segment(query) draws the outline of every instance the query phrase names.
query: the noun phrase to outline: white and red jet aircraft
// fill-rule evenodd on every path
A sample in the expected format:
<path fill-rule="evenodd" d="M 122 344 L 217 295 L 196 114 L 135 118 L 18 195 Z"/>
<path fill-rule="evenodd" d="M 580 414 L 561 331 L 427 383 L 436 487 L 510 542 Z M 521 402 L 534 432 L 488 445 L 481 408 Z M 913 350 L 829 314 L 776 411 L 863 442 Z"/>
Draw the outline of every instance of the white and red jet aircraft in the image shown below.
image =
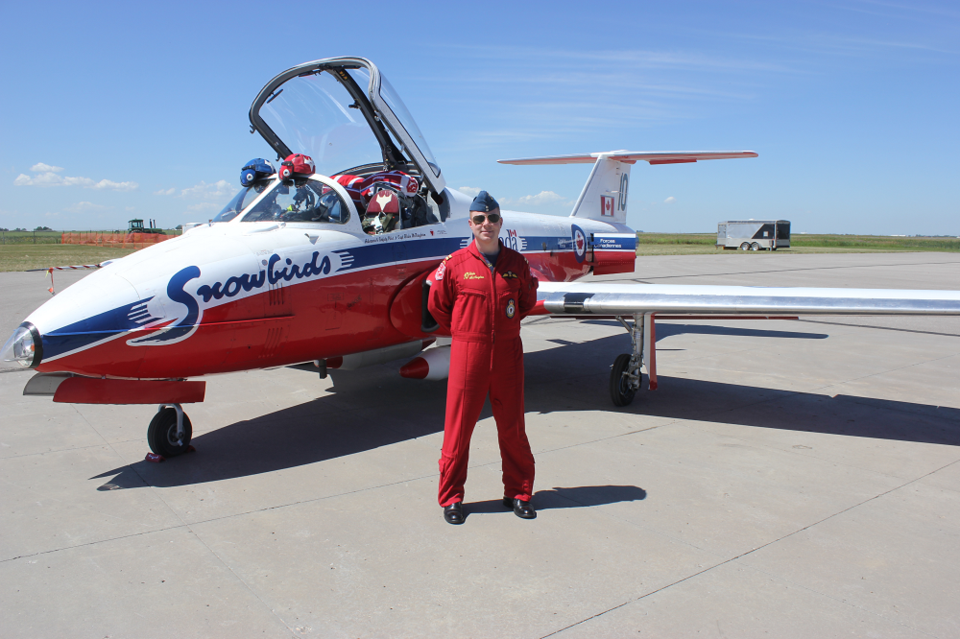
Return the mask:
<path fill-rule="evenodd" d="M 211 374 L 288 365 L 348 369 L 421 355 L 400 369 L 404 376 L 442 378 L 446 374 L 449 346 L 430 346 L 440 333 L 425 304 L 429 276 L 444 257 L 471 242 L 467 196 L 447 188 L 441 170 L 402 101 L 374 64 L 364 58 L 332 58 L 301 64 L 275 77 L 250 106 L 250 122 L 282 159 L 298 152 L 314 158 L 317 173 L 262 177 L 244 188 L 211 223 L 193 227 L 179 237 L 111 262 L 47 302 L 28 317 L 4 346 L 2 360 L 37 369 L 23 394 L 52 396 L 55 402 L 160 405 L 148 429 L 149 444 L 156 455 L 169 456 L 188 451 L 193 428 L 180 405 L 204 400 L 205 382 L 187 379 Z M 633 273 L 637 236 L 625 225 L 630 171 L 634 163 L 665 164 L 757 156 L 751 151 L 666 153 L 615 151 L 583 155 L 501 161 L 510 164 L 592 163 L 592 170 L 569 218 L 505 211 L 502 240 L 524 254 L 541 283 L 535 315 L 616 317 L 630 333 L 633 350 L 616 358 L 611 375 L 611 396 L 617 405 L 629 404 L 641 383 L 641 367 L 646 367 L 650 388 L 656 388 L 654 316 L 776 316 L 810 314 L 960 314 L 960 292 L 682 286 L 573 282 L 587 274 Z M 381 224 L 368 211 L 386 210 L 395 202 L 391 224 Z M 371 183 L 362 194 L 350 185 Z"/>

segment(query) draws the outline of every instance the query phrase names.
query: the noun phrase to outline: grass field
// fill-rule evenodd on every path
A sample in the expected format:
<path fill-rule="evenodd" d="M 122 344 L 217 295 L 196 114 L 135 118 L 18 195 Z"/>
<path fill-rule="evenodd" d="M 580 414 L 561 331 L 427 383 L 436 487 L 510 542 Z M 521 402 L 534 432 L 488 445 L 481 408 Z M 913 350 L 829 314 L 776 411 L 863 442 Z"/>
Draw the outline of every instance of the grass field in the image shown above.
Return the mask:
<path fill-rule="evenodd" d="M 39 242 L 26 242 L 10 242 L 0 245 L 0 272 L 19 271 L 69 265 L 93 264 L 131 254 L 135 249 L 127 249 Z M 796 235 L 791 238 L 791 249 L 782 249 L 777 253 L 836 253 L 910 251 L 937 251 L 960 252 L 960 238 L 936 238 L 830 235 Z M 744 254 L 738 251 L 723 251 L 715 246 L 716 235 L 711 233 L 697 234 L 677 234 L 639 233 L 637 255 L 673 255 L 726 253 L 732 255 Z M 59 240 L 59 231 L 54 233 Z M 32 235 L 31 231 L 23 235 Z"/>
<path fill-rule="evenodd" d="M 10 244 L 0 245 L 0 272 L 21 271 L 59 266 L 94 264 L 110 259 L 115 259 L 132 253 L 135 249 L 128 249 L 79 245 L 39 244 Z"/>
<path fill-rule="evenodd" d="M 49 244 L 60 244 L 63 231 L 0 231 L 0 246 L 11 244 L 17 245 L 26 244 L 34 245 Z M 165 229 L 164 233 L 168 235 L 179 235 L 180 231 L 172 229 Z M 71 232 L 82 232 L 86 233 L 99 231 L 68 231 Z M 114 231 L 101 231 L 110 233 Z"/>

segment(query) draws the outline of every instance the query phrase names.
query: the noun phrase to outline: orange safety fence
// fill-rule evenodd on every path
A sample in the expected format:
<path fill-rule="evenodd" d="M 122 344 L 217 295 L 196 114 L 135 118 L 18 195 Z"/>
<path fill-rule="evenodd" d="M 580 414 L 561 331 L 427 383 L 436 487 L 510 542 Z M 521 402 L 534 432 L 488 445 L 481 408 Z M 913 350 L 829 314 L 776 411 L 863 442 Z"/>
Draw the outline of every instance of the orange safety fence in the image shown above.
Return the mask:
<path fill-rule="evenodd" d="M 170 239 L 176 236 L 156 233 L 81 232 L 66 232 L 61 235 L 61 244 L 73 244 L 107 246 L 122 248 L 141 248 Z"/>

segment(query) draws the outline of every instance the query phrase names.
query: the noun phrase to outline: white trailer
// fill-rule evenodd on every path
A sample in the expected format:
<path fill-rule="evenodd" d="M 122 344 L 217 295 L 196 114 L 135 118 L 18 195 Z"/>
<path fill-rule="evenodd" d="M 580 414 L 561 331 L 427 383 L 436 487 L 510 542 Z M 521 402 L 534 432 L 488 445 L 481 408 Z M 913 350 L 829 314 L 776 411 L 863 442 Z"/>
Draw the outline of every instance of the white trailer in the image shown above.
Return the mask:
<path fill-rule="evenodd" d="M 725 249 L 751 250 L 756 251 L 761 249 L 776 250 L 780 248 L 788 248 L 790 244 L 790 222 L 785 220 L 749 220 L 745 221 L 732 221 L 722 222 L 718 224 L 717 246 L 721 246 Z"/>

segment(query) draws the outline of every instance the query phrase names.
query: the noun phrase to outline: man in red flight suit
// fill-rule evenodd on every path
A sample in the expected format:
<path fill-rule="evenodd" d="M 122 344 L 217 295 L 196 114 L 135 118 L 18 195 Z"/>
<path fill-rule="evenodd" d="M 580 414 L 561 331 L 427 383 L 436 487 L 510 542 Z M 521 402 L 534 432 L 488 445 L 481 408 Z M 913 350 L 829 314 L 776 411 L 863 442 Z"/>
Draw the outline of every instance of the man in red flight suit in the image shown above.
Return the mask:
<path fill-rule="evenodd" d="M 522 518 L 531 519 L 537 516 L 531 504 L 534 476 L 534 460 L 525 431 L 523 397 L 524 382 L 523 351 L 520 335 L 520 320 L 531 311 L 536 302 L 537 283 L 524 256 L 502 245 L 498 237 L 502 224 L 498 203 L 483 190 L 472 203 L 469 224 L 475 238 L 471 244 L 447 257 L 434 274 L 428 304 L 430 312 L 440 325 L 451 331 L 452 339 L 444 434 L 440 470 L 439 500 L 447 523 L 460 524 L 464 521 L 462 506 L 467 471 L 470 439 L 488 393 L 497 427 L 502 461 L 504 492 L 503 505 Z"/>

